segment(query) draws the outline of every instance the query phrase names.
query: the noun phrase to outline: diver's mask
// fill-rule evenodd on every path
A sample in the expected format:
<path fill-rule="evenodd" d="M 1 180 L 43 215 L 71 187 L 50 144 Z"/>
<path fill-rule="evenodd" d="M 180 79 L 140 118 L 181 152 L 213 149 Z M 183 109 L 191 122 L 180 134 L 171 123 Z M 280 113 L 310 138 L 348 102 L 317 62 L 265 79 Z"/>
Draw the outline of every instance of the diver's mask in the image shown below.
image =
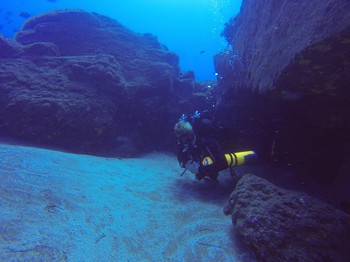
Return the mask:
<path fill-rule="evenodd" d="M 188 132 L 184 133 L 179 136 L 178 135 L 178 139 L 181 144 L 188 145 L 193 143 L 195 137 L 193 132 Z"/>

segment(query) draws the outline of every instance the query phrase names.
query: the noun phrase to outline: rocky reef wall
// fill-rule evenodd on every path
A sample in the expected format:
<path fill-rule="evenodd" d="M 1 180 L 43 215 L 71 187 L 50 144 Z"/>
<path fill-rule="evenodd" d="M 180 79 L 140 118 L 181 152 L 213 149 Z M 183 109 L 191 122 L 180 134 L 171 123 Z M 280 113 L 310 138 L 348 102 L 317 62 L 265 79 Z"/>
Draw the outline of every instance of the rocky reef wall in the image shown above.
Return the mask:
<path fill-rule="evenodd" d="M 123 26 L 117 21 L 95 13 L 90 13 L 79 10 L 62 10 L 39 15 L 28 20 L 13 40 L 0 37 L 0 135 L 8 136 L 17 141 L 24 141 L 36 145 L 55 147 L 75 152 L 131 156 L 141 152 L 156 150 L 172 150 L 174 141 L 173 125 L 184 110 L 193 111 L 194 102 L 189 101 L 197 85 L 194 80 L 194 74 L 181 72 L 178 63 L 178 56 L 159 43 L 156 37 L 150 34 L 138 34 Z"/>
<path fill-rule="evenodd" d="M 271 164 L 298 171 L 301 183 L 308 183 L 315 186 L 322 183 L 324 196 L 339 176 L 350 176 L 350 172 L 344 175 L 344 170 L 350 151 L 350 90 L 348 84 L 350 80 L 350 2 L 345 0 L 338 1 L 328 0 L 315 2 L 305 1 L 244 0 L 239 15 L 229 21 L 222 34 L 229 42 L 230 48 L 215 56 L 215 64 L 218 75 L 218 92 L 216 110 L 216 116 L 224 125 L 237 130 L 237 135 L 231 142 L 239 149 L 255 149 L 262 160 Z M 342 205 L 345 209 L 350 210 L 349 200 L 336 200 L 338 206 Z"/>
<path fill-rule="evenodd" d="M 220 59 L 220 54 L 217 58 L 216 64 L 220 76 L 219 80 L 226 82 L 226 78 L 238 81 L 237 87 L 252 89 L 261 92 L 277 88 L 278 81 L 285 69 L 292 63 L 305 63 L 309 62 L 295 56 L 310 47 L 320 55 L 320 61 L 330 54 L 333 47 L 324 41 L 329 38 L 338 39 L 338 44 L 348 48 L 347 40 L 350 17 L 349 13 L 350 5 L 349 1 L 343 0 L 339 1 L 335 0 L 320 1 L 316 4 L 309 1 L 286 1 L 266 0 L 262 1 L 244 0 L 239 14 L 226 25 L 223 35 L 232 46 L 232 50 L 224 52 L 222 56 L 228 55 L 229 62 L 225 58 L 223 63 L 228 62 L 224 71 L 220 70 L 224 66 Z M 231 77 L 239 74 L 239 80 Z"/>

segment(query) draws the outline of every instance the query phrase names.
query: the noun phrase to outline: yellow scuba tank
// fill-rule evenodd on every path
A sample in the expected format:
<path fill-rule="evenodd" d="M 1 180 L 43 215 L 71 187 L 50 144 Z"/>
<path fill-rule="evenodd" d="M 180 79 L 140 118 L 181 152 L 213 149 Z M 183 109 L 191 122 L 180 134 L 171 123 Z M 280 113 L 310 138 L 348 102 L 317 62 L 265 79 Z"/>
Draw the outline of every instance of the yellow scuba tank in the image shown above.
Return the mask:
<path fill-rule="evenodd" d="M 225 156 L 227 163 L 228 167 L 232 167 L 251 163 L 256 160 L 257 157 L 255 152 L 253 151 L 242 151 L 244 152 L 240 152 L 225 154 Z M 202 162 L 203 167 L 204 166 L 207 166 L 213 164 L 213 161 L 211 157 L 205 157 Z"/>

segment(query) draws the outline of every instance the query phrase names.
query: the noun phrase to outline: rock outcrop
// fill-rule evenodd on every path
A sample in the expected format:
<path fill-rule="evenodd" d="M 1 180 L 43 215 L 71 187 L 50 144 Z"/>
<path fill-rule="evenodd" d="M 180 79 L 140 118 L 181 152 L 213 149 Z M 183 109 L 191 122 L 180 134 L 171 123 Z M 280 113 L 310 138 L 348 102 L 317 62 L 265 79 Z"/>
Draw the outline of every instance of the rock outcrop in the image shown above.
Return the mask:
<path fill-rule="evenodd" d="M 90 153 L 111 153 L 129 155 L 144 151 L 172 149 L 174 139 L 172 130 L 173 125 L 184 110 L 193 110 L 193 103 L 189 101 L 194 91 L 194 74 L 180 72 L 177 55 L 171 52 L 151 34 L 138 34 L 126 28 L 116 21 L 102 15 L 76 10 L 66 10 L 48 13 L 32 18 L 26 22 L 14 41 L 1 36 L 0 55 L 1 62 L 0 67 L 1 94 L 0 103 L 0 134 L 46 146 L 53 146 L 71 151 Z M 181 94 L 187 89 L 187 97 Z"/>
<path fill-rule="evenodd" d="M 220 76 L 231 79 L 235 74 L 239 74 L 238 84 L 240 87 L 257 90 L 261 92 L 276 88 L 277 82 L 283 73 L 292 78 L 298 77 L 298 73 L 292 75 L 290 71 L 284 72 L 289 65 L 294 64 L 320 66 L 320 68 L 312 68 L 316 71 L 328 71 L 319 65 L 320 61 L 331 63 L 328 57 L 341 52 L 347 52 L 350 21 L 350 1 L 343 0 L 339 1 L 335 0 L 322 1 L 316 5 L 311 2 L 300 2 L 265 0 L 266 1 L 244 0 L 242 5 L 240 13 L 227 24 L 223 34 L 233 47 L 232 54 L 228 56 L 231 61 L 225 66 L 217 59 L 217 67 Z M 314 59 L 295 56 L 309 49 L 314 52 Z M 339 46 L 331 45 L 326 41 L 330 39 Z M 233 66 L 228 70 L 221 71 L 221 67 L 227 68 Z M 349 57 L 344 57 L 339 62 L 346 61 Z M 241 64 L 240 68 L 234 64 Z"/>
<path fill-rule="evenodd" d="M 280 166 L 296 169 L 303 172 L 302 181 L 318 181 L 324 185 L 329 185 L 335 181 L 338 172 L 350 149 L 350 90 L 347 84 L 350 80 L 350 2 L 345 0 L 338 1 L 334 0 L 321 1 L 316 6 L 313 2 L 291 1 L 285 0 L 281 1 L 267 0 L 263 1 L 246 0 L 242 2 L 241 12 L 227 24 L 223 34 L 231 45 L 231 48 L 217 55 L 215 59 L 216 70 L 219 74 L 218 83 L 218 99 L 216 114 L 220 122 L 229 127 L 237 129 L 239 134 L 233 142 L 239 148 L 254 148 L 261 159 Z"/>
<path fill-rule="evenodd" d="M 227 214 L 232 213 L 232 220 L 237 236 L 256 256 L 261 261 L 348 261 L 350 257 L 350 216 L 319 200 L 302 193 L 287 190 L 277 187 L 266 180 L 253 175 L 246 174 L 239 181 L 229 200 L 228 205 L 225 210 Z"/>

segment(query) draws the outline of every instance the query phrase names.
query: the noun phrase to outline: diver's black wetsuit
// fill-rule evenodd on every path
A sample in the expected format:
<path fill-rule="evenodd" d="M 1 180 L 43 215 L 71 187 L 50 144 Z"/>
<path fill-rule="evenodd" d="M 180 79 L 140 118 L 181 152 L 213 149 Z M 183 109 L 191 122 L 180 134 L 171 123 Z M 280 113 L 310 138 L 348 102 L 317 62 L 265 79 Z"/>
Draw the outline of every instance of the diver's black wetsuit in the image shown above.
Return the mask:
<path fill-rule="evenodd" d="M 207 176 L 214 180 L 218 177 L 218 172 L 227 168 L 228 168 L 227 162 L 219 144 L 215 137 L 215 124 L 212 119 L 202 118 L 194 119 L 192 124 L 194 133 L 194 139 L 185 143 L 179 140 L 179 147 L 177 156 L 180 166 L 185 168 L 186 163 L 189 161 L 193 161 L 199 164 L 198 172 L 196 176 L 199 180 Z M 213 161 L 213 164 L 206 166 L 202 166 L 202 160 L 207 156 L 211 157 Z"/>

